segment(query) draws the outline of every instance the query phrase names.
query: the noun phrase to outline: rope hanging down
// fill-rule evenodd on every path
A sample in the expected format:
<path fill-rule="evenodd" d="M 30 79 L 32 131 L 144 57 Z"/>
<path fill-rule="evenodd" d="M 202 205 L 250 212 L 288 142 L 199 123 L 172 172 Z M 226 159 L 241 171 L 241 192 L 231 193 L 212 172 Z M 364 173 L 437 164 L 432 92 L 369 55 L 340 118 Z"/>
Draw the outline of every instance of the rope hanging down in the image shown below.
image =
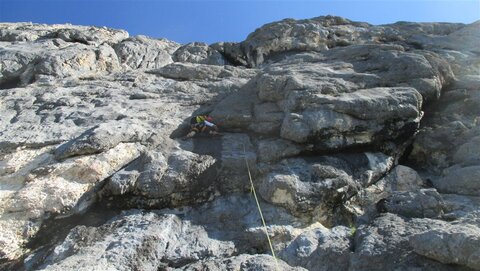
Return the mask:
<path fill-rule="evenodd" d="M 274 251 L 272 243 L 268 233 L 268 231 L 263 214 L 256 193 L 252 178 L 247 159 L 245 145 L 244 146 L 244 156 L 247 169 L 251 187 L 251 190 L 254 196 L 259 213 L 262 221 L 264 230 L 269 244 L 272 255 L 275 261 L 276 266 L 276 270 L 279 271 L 278 261 Z"/>

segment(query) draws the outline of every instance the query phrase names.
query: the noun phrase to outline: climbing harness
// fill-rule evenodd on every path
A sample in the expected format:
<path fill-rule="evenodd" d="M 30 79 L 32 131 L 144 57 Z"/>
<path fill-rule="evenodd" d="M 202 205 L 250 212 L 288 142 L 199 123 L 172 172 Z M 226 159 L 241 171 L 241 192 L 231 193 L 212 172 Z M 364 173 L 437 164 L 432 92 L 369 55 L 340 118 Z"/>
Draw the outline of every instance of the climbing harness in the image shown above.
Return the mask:
<path fill-rule="evenodd" d="M 277 258 L 275 254 L 271 240 L 269 236 L 268 231 L 265 220 L 263 215 L 255 189 L 253 182 L 246 155 L 246 149 L 244 144 L 244 156 L 247 169 L 251 187 L 251 192 L 253 193 L 259 213 L 262 221 L 264 230 L 269 244 L 272 255 L 275 261 L 277 271 L 280 271 Z"/>

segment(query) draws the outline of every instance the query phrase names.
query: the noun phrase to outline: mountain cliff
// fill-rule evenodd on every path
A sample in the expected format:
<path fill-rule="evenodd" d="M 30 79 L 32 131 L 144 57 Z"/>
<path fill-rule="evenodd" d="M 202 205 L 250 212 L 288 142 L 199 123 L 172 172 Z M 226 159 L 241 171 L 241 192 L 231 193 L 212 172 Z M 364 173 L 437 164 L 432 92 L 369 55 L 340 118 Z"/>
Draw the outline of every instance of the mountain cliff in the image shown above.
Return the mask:
<path fill-rule="evenodd" d="M 377 26 L 333 16 L 324 16 L 305 20 L 287 19 L 261 26 L 241 42 L 179 44 L 172 41 L 141 36 L 130 37 L 124 30 L 83 26 L 22 23 L 0 23 L 0 257 L 0 270 L 331 270 L 480 270 L 480 21 L 470 24 L 401 22 Z M 198 135 L 187 139 L 191 116 L 210 114 L 223 136 Z M 272 256 L 248 177 L 251 175 L 276 257 Z"/>

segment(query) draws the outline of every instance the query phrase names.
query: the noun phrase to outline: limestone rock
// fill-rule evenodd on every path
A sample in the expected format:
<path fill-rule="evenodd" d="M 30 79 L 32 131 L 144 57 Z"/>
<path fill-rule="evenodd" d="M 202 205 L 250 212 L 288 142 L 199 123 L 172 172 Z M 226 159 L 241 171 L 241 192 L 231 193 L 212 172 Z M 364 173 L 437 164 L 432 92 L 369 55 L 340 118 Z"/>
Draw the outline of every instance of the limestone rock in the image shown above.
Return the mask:
<path fill-rule="evenodd" d="M 170 78 L 184 80 L 216 80 L 219 78 L 233 77 L 248 78 L 252 73 L 249 71 L 244 69 L 227 66 L 223 67 L 211 65 L 200 64 L 178 63 L 173 63 L 166 66 L 160 69 L 156 70 L 150 71 L 152 73 L 161 75 L 167 78 Z"/>
<path fill-rule="evenodd" d="M 435 187 L 441 192 L 448 193 L 452 193 L 465 195 L 480 196 L 480 181 L 478 177 L 480 172 L 480 166 L 473 166 L 465 167 L 453 166 L 455 167 L 448 168 L 447 172 L 443 178 L 437 179 L 432 180 Z"/>
<path fill-rule="evenodd" d="M 301 266 L 309 270 L 348 270 L 349 264 L 351 241 L 349 236 L 353 233 L 349 228 L 341 226 L 335 227 L 330 230 L 322 226 L 317 228 L 311 229 L 301 234 L 284 249 L 279 255 L 283 259 L 292 266 Z"/>
<path fill-rule="evenodd" d="M 269 161 L 273 161 L 298 155 L 301 152 L 302 148 L 294 144 L 289 141 L 281 139 L 274 140 L 263 140 L 258 143 L 258 151 L 259 160 L 265 162 Z"/>
<path fill-rule="evenodd" d="M 194 42 L 185 45 L 177 49 L 173 55 L 173 60 L 176 62 L 186 62 L 202 64 L 215 65 L 225 65 L 227 62 L 220 53 L 205 43 L 199 42 Z"/>
<path fill-rule="evenodd" d="M 99 153 L 112 148 L 122 142 L 144 142 L 152 135 L 153 131 L 147 127 L 143 127 L 143 125 L 124 119 L 123 120 L 107 123 L 103 123 L 100 125 L 86 131 L 76 138 L 71 140 L 60 146 L 55 150 L 55 157 L 58 159 L 63 159 L 72 156 Z"/>
<path fill-rule="evenodd" d="M 391 167 L 391 158 L 381 153 L 364 153 L 360 154 L 348 154 L 336 156 L 325 156 L 314 159 L 303 159 L 297 158 L 285 159 L 275 165 L 271 170 L 262 180 L 258 193 L 267 201 L 282 206 L 295 213 L 310 213 L 323 223 L 330 225 L 335 219 L 342 220 L 341 216 L 333 214 L 332 206 L 338 206 L 357 193 L 362 188 L 374 182 Z"/>
<path fill-rule="evenodd" d="M 241 45 L 244 50 L 249 65 L 254 66 L 263 63 L 270 54 L 286 51 L 307 51 L 326 50 L 330 47 L 346 45 L 350 44 L 365 32 L 367 24 L 355 23 L 343 18 L 330 16 L 319 17 L 308 20 L 297 21 L 292 19 L 286 19 L 278 22 L 265 25 L 249 35 Z"/>
<path fill-rule="evenodd" d="M 389 179 L 385 181 L 389 187 L 388 191 L 399 191 L 412 192 L 417 190 L 424 185 L 424 182 L 416 171 L 409 167 L 401 165 L 397 165 L 389 174 L 389 175 L 385 177 Z"/>
<path fill-rule="evenodd" d="M 51 77 L 59 78 L 70 77 L 85 77 L 117 71 L 120 67 L 115 51 L 108 44 L 103 44 L 96 46 L 79 43 L 75 43 L 71 44 L 60 39 L 47 39 L 32 43 L 0 43 L 0 84 L 7 82 L 13 82 L 18 81 L 17 84 L 25 85 L 35 81 L 41 81 Z"/>
<path fill-rule="evenodd" d="M 92 48 L 82 44 L 71 46 L 64 46 L 61 51 L 57 49 L 47 54 L 40 57 L 39 64 L 34 66 L 33 71 L 35 78 L 39 80 L 42 76 L 65 77 L 73 76 L 80 77 L 88 77 L 103 72 L 113 72 L 119 69 L 119 64 L 114 50 L 109 45 L 102 45 L 96 48 Z"/>
<path fill-rule="evenodd" d="M 466 223 L 474 224 L 478 224 L 480 207 L 480 197 L 475 197 L 462 195 L 452 194 L 442 194 L 445 206 L 445 211 L 444 218 L 451 220 L 458 220 L 463 221 Z"/>
<path fill-rule="evenodd" d="M 48 149 L 43 153 L 23 158 L 29 160 L 23 165 L 18 165 L 20 169 L 1 177 L 2 186 L 8 189 L 10 193 L 1 193 L 2 197 L 0 223 L 3 230 L 0 239 L 5 257 L 14 258 L 22 251 L 22 247 L 28 239 L 34 236 L 38 231 L 42 222 L 50 215 L 67 215 L 85 211 L 93 202 L 97 191 L 103 180 L 139 156 L 138 147 L 135 143 L 120 143 L 114 148 L 100 154 L 67 159 L 61 163 L 56 163 Z M 17 159 L 26 154 L 20 152 Z"/>
<path fill-rule="evenodd" d="M 168 161 L 162 161 L 161 155 L 159 160 L 152 160 L 150 165 L 146 166 L 144 171 L 140 175 L 136 187 L 139 194 L 148 198 L 157 198 L 161 199 L 169 197 L 174 201 L 191 200 L 199 200 L 204 198 L 200 195 L 208 192 L 208 186 L 204 178 L 209 178 L 201 176 L 215 163 L 215 158 L 204 155 L 200 155 L 186 151 L 181 150 L 173 152 L 168 158 Z M 192 195 L 197 195 L 195 199 Z"/>
<path fill-rule="evenodd" d="M 26 23 L 0 23 L 0 41 L 25 41 L 30 42 L 47 38 L 59 38 L 69 42 L 74 42 L 92 45 L 109 44 L 114 44 L 128 38 L 128 33 L 123 30 L 118 30 L 104 27 L 80 26 L 65 24 L 61 25 L 59 24 L 53 25 Z"/>
<path fill-rule="evenodd" d="M 418 268 L 440 270 L 462 270 L 462 267 L 454 267 L 442 264 L 436 261 L 426 259 L 413 252 L 409 240 L 412 236 L 435 229 L 446 227 L 448 224 L 442 221 L 427 219 L 416 219 L 409 221 L 392 214 L 386 214 L 377 218 L 371 225 L 359 227 L 356 232 L 354 244 L 355 250 L 350 260 L 350 270 L 374 270 L 397 269 L 407 269 L 413 266 Z"/>
<path fill-rule="evenodd" d="M 412 129 L 407 125 L 415 125 L 421 115 L 419 109 L 421 102 L 421 98 L 415 90 L 411 89 L 370 89 L 363 91 L 359 91 L 351 95 L 347 94 L 332 99 L 328 97 L 317 96 L 322 106 L 315 110 L 310 110 L 306 108 L 300 114 L 292 113 L 285 118 L 281 130 L 281 137 L 300 143 L 311 141 L 314 138 L 319 139 L 328 138 L 321 143 L 326 149 L 342 147 L 350 145 L 370 143 L 377 137 L 381 138 L 386 136 L 381 134 L 382 130 L 381 125 L 389 119 L 396 119 L 400 122 L 391 125 L 398 129 L 396 134 L 388 135 L 394 138 L 400 136 L 402 130 Z M 360 131 L 357 133 L 342 135 L 344 131 L 350 131 L 353 130 Z M 402 110 L 396 111 L 391 111 L 391 106 L 402 108 Z M 378 121 L 379 125 L 371 122 L 374 120 Z M 362 107 L 357 105 L 362 103 Z M 334 136 L 329 138 L 329 134 Z"/>
<path fill-rule="evenodd" d="M 118 56 L 120 63 L 131 69 L 156 69 L 171 63 L 173 62 L 171 54 L 172 55 L 175 50 L 181 46 L 173 41 L 163 39 L 161 40 L 152 39 L 145 36 L 136 36 L 124 40 L 114 46 L 115 51 Z"/>
<path fill-rule="evenodd" d="M 453 166 L 465 167 L 478 165 L 478 159 L 473 154 L 477 146 L 476 142 L 480 132 L 477 119 L 479 114 L 478 105 L 480 101 L 480 93 L 476 87 L 480 81 L 477 76 L 472 76 L 462 75 L 465 80 L 461 80 L 462 84 L 456 83 L 454 89 L 444 93 L 444 96 L 435 105 L 436 110 L 431 115 L 421 128 L 413 144 L 413 148 L 410 158 L 415 162 L 419 164 L 423 164 L 436 176 L 435 179 L 440 179 L 444 170 Z"/>
<path fill-rule="evenodd" d="M 62 244 L 58 245 L 41 266 L 43 270 L 95 269 L 110 270 L 110 269 L 123 270 L 130 268 L 146 270 L 156 270 L 170 266 L 176 266 L 214 256 L 221 257 L 233 255 L 234 249 L 234 242 L 211 239 L 206 231 L 201 227 L 182 220 L 176 215 L 158 215 L 154 213 L 143 213 L 139 211 L 132 211 L 104 225 L 97 229 L 80 226 L 72 231 Z"/>
<path fill-rule="evenodd" d="M 126 32 L 103 28 L 64 25 L 0 24 L 0 236 L 0 269 L 113 269 L 117 270 L 276 269 L 269 247 L 255 201 L 250 195 L 252 177 L 275 252 L 284 259 L 278 262 L 282 269 L 401 270 L 469 270 L 475 267 L 476 230 L 480 222 L 477 180 L 479 127 L 478 22 L 469 25 L 442 23 L 399 23 L 375 26 L 329 15 L 305 20 L 288 19 L 262 26 L 241 43 L 183 44 L 140 36 L 129 38 Z M 181 141 L 188 131 L 191 116 L 210 113 L 223 136 L 198 135 Z M 92 214 L 104 209 L 148 209 L 127 211 L 110 221 L 88 226 L 78 226 L 80 213 Z M 456 250 L 432 255 L 425 253 L 443 242 Z M 51 224 L 72 232 L 64 240 Z M 43 238 L 49 241 L 31 246 Z M 417 235 L 422 244 L 414 244 Z"/>
<path fill-rule="evenodd" d="M 480 165 L 480 159 L 477 154 L 480 152 L 480 136 L 477 136 L 470 139 L 465 143 L 459 147 L 453 155 L 453 162 L 458 165 L 466 166 L 473 165 Z"/>
<path fill-rule="evenodd" d="M 419 192 L 417 191 L 426 185 L 417 172 L 412 168 L 401 165 L 397 165 L 387 173 L 384 177 L 363 189 L 346 202 L 345 206 L 353 213 L 357 216 L 357 221 L 367 222 L 371 221 L 378 215 L 378 211 L 387 211 L 385 206 L 386 200 L 394 195 L 406 195 L 405 200 L 410 196 L 415 197 Z M 438 196 L 433 192 L 437 196 L 432 198 L 425 196 L 429 199 L 433 200 L 434 204 L 429 206 L 436 208 L 435 210 L 442 210 L 441 201 L 437 200 Z M 414 212 L 417 212 L 419 207 L 417 202 L 413 200 L 411 207 L 414 208 Z M 407 201 L 399 200 L 397 204 L 407 204 Z"/>
<path fill-rule="evenodd" d="M 386 141 L 400 144 L 413 135 L 418 127 L 422 113 L 423 100 L 433 100 L 438 96 L 443 85 L 451 81 L 453 76 L 446 63 L 436 64 L 441 59 L 437 56 L 420 53 L 405 52 L 402 46 L 388 45 L 351 45 L 346 55 L 345 49 L 337 48 L 321 53 L 309 53 L 289 55 L 268 66 L 242 89 L 242 94 L 236 93 L 219 103 L 212 113 L 219 117 L 228 119 L 229 128 L 249 129 L 256 133 L 271 136 L 278 136 L 299 143 L 314 144 L 314 149 L 318 151 L 374 144 L 379 148 L 385 148 Z"/>
<path fill-rule="evenodd" d="M 480 252 L 478 249 L 480 246 L 480 229 L 477 227 L 469 226 L 453 226 L 448 228 L 441 228 L 414 235 L 410 238 L 410 242 L 415 252 L 446 264 L 458 264 L 466 266 L 476 270 L 480 270 Z"/>
<path fill-rule="evenodd" d="M 210 259 L 212 260 L 206 260 L 199 263 L 194 263 L 182 268 L 172 269 L 173 270 L 191 271 L 196 270 L 219 270 L 241 270 L 245 269 L 247 270 L 251 270 L 274 271 L 279 269 L 289 271 L 300 271 L 305 269 L 298 267 L 292 267 L 287 264 L 283 261 L 279 259 L 276 260 L 272 257 L 268 255 L 247 255 L 243 254 L 237 256 L 220 260 Z M 278 261 L 278 267 L 276 266 Z"/>
<path fill-rule="evenodd" d="M 254 178 L 257 174 L 257 154 L 248 135 L 242 134 L 230 134 L 232 135 L 227 135 L 222 138 L 221 147 L 222 147 L 220 155 L 221 162 L 218 183 L 219 190 L 224 193 L 228 193 L 240 191 L 250 191 L 249 174 L 248 169 Z"/>
<path fill-rule="evenodd" d="M 443 216 L 444 203 L 439 193 L 434 189 L 420 189 L 419 191 L 411 192 L 396 192 L 389 196 L 383 204 L 383 207 L 386 211 L 408 217 L 416 217 L 437 218 Z"/>
<path fill-rule="evenodd" d="M 207 266 L 219 270 L 228 265 L 254 266 L 255 270 L 275 270 L 275 263 L 272 257 L 262 254 L 267 252 L 268 244 L 261 229 L 256 234 L 256 227 L 262 225 L 253 198 L 242 196 L 229 196 L 194 208 L 166 209 L 162 211 L 151 211 L 133 210 L 127 211 L 98 227 L 78 226 L 72 229 L 64 241 L 44 256 L 44 260 L 38 261 L 40 257 L 32 257 L 27 260 L 28 266 L 38 266 L 47 270 L 54 270 L 79 268 L 87 269 L 92 268 L 125 270 L 131 268 L 146 270 L 189 270 L 193 268 Z M 265 204 L 263 209 L 266 221 L 275 221 L 275 225 L 268 226 L 273 235 L 273 240 L 284 240 L 292 237 L 292 225 L 298 224 L 295 218 L 289 215 L 282 210 Z M 305 270 L 301 268 L 292 268 L 279 259 L 279 266 L 291 270 Z M 249 256 L 242 255 L 256 250 L 257 255 Z M 275 227 L 279 231 L 271 231 Z M 264 258 L 264 262 L 257 260 Z"/>

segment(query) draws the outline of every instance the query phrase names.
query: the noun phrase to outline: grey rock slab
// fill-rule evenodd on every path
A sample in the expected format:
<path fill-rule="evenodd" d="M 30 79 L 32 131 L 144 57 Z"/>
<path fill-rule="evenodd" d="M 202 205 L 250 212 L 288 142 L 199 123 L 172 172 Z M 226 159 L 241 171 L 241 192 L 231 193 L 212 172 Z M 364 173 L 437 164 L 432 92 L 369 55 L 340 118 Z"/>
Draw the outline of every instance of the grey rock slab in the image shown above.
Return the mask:
<path fill-rule="evenodd" d="M 376 137 L 391 139 L 400 136 L 403 130 L 411 130 L 410 126 L 418 124 L 421 114 L 420 110 L 422 99 L 418 92 L 413 89 L 392 89 L 384 88 L 363 90 L 352 94 L 344 94 L 338 97 L 331 97 L 324 95 L 319 95 L 315 97 L 310 97 L 309 101 L 314 103 L 317 99 L 317 107 L 306 108 L 298 113 L 291 113 L 286 116 L 282 124 L 281 133 L 282 137 L 299 143 L 315 141 L 325 148 L 337 148 L 351 145 L 372 143 Z M 301 100 L 308 98 L 300 96 Z M 388 120 L 392 120 L 390 125 Z M 353 130 L 358 132 L 349 132 Z"/>
<path fill-rule="evenodd" d="M 29 67 L 29 64 L 33 62 L 36 57 L 35 53 L 33 52 L 34 48 L 30 48 L 31 51 L 27 50 L 27 47 L 20 48 L 20 46 L 12 46 L 10 43 L 0 42 L 0 84 L 5 84 L 5 82 L 10 81 L 16 80 L 18 82 L 11 82 L 14 83 L 21 83 L 26 84 L 30 78 L 28 78 L 28 75 L 24 75 Z"/>
<path fill-rule="evenodd" d="M 419 254 L 446 264 L 458 264 L 466 266 L 476 270 L 480 270 L 480 228 L 474 226 L 464 225 L 457 225 L 449 227 L 441 228 L 414 235 L 410 239 L 410 243 L 412 246 L 414 251 Z"/>
<path fill-rule="evenodd" d="M 250 87 L 250 82 L 245 85 L 238 91 L 228 96 L 217 104 L 214 109 L 210 114 L 214 119 L 222 120 L 221 121 L 220 125 L 225 128 L 231 131 L 239 131 L 244 132 L 248 127 L 254 123 L 253 117 L 254 118 L 252 110 L 254 102 L 256 98 L 255 92 Z"/>
<path fill-rule="evenodd" d="M 358 227 L 355 234 L 354 245 L 354 252 L 350 259 L 350 265 L 349 270 L 407 270 L 417 268 L 429 270 L 469 270 L 461 266 L 456 266 L 446 265 L 437 261 L 423 257 L 414 252 L 409 239 L 414 235 L 450 226 L 447 222 L 430 219 L 417 219 L 407 220 L 393 214 L 385 214 L 376 218 L 371 224 Z M 429 241 L 425 240 L 426 244 Z"/>
<path fill-rule="evenodd" d="M 258 145 L 257 152 L 259 161 L 263 162 L 267 162 L 276 161 L 281 159 L 290 157 L 298 155 L 302 151 L 302 147 L 294 144 L 290 141 L 281 139 L 265 139 L 267 140 L 262 140 L 257 143 Z"/>
<path fill-rule="evenodd" d="M 127 165 L 127 166 L 116 172 L 107 180 L 102 190 L 102 195 L 110 196 L 111 195 L 123 195 L 132 191 L 136 184 L 138 177 L 142 174 L 146 173 L 142 170 L 146 167 L 145 164 L 152 160 L 148 160 L 150 159 L 149 153 L 141 153 L 138 158 Z M 162 164 L 165 169 L 166 166 L 165 159 L 161 159 Z M 164 171 L 158 170 L 162 173 Z"/>
<path fill-rule="evenodd" d="M 480 136 L 477 136 L 470 139 L 465 143 L 463 145 L 459 146 L 455 153 L 453 155 L 453 162 L 458 165 L 467 166 L 472 165 L 480 165 L 480 158 L 478 154 L 479 152 L 480 154 Z"/>
<path fill-rule="evenodd" d="M 89 154 L 102 152 L 114 147 L 121 142 L 144 142 L 152 135 L 153 131 L 150 127 L 146 127 L 141 123 L 131 120 L 123 119 L 118 121 L 102 123 L 98 126 L 86 131 L 79 136 L 59 146 L 55 151 L 55 157 L 58 159 L 63 159 L 72 156 Z"/>
<path fill-rule="evenodd" d="M 218 186 L 220 191 L 224 193 L 230 193 L 238 191 L 249 191 L 250 184 L 248 169 L 254 179 L 257 175 L 257 154 L 253 145 L 248 135 L 244 134 L 225 134 L 222 138 L 221 143 L 220 166 L 218 180 L 219 181 Z"/>
<path fill-rule="evenodd" d="M 253 70 L 248 70 L 231 66 L 221 66 L 201 64 L 185 63 L 177 62 L 165 66 L 159 69 L 155 69 L 148 72 L 160 75 L 164 77 L 169 78 L 181 80 L 211 80 L 215 81 L 221 78 L 235 77 L 244 78 L 249 78 L 256 72 Z"/>
<path fill-rule="evenodd" d="M 473 73 L 470 73 L 472 74 L 458 76 L 452 87 L 452 89 L 465 89 L 471 91 L 479 90 L 480 88 L 480 75 L 477 75 Z"/>
<path fill-rule="evenodd" d="M 423 48 L 434 49 L 439 48 L 459 51 L 466 52 L 478 52 L 478 49 L 476 45 L 480 39 L 479 28 L 480 30 L 480 23 L 477 21 L 467 25 L 461 25 L 460 27 L 452 25 L 450 29 L 440 34 L 430 35 L 426 33 L 422 35 L 422 34 L 413 35 L 408 39 L 412 42 L 416 42 L 422 44 Z M 449 26 L 443 26 L 446 28 Z M 463 42 L 458 42 L 460 40 Z"/>
<path fill-rule="evenodd" d="M 383 204 L 383 208 L 388 212 L 397 214 L 405 217 L 434 218 L 440 218 L 443 214 L 445 209 L 443 200 L 440 194 L 434 189 L 422 189 L 412 192 L 395 192 L 390 195 Z"/>
<path fill-rule="evenodd" d="M 451 220 L 458 220 L 462 221 L 466 223 L 474 224 L 478 224 L 480 221 L 479 215 L 480 211 L 480 197 L 476 197 L 454 194 L 442 194 L 445 206 L 445 213 L 444 218 Z M 466 220 L 470 220 L 471 218 L 471 222 Z"/>
<path fill-rule="evenodd" d="M 113 219 L 108 223 L 98 228 L 79 226 L 73 229 L 64 241 L 56 247 L 39 269 L 46 270 L 68 270 L 73 269 L 80 270 L 129 270 L 133 269 L 144 270 L 156 270 L 170 266 L 182 265 L 210 257 L 221 257 L 230 256 L 236 251 L 232 241 L 223 241 L 210 238 L 208 232 L 202 227 L 183 220 L 176 215 L 145 213 L 141 211 L 130 211 L 119 217 Z"/>
<path fill-rule="evenodd" d="M 264 255 L 269 250 L 254 198 L 247 195 L 233 195 L 228 197 L 223 197 L 202 205 L 155 211 L 132 210 L 124 212 L 103 225 L 96 227 L 78 226 L 70 231 L 68 236 L 50 252 L 48 252 L 44 261 L 36 263 L 46 270 L 72 269 L 89 269 L 96 268 L 100 269 L 129 270 L 133 269 L 148 270 L 190 270 L 197 267 L 221 268 L 230 264 L 240 265 L 248 270 L 270 270 L 276 266 L 272 256 Z M 301 221 L 290 215 L 280 208 L 261 202 L 270 235 L 276 247 L 281 247 L 283 243 L 292 239 L 295 233 L 294 227 L 302 227 Z M 279 266 L 283 268 L 291 268 L 279 258 Z M 31 258 L 30 264 L 35 266 L 35 256 Z M 290 270 L 304 270 L 301 268 L 294 268 Z"/>
<path fill-rule="evenodd" d="M 452 193 L 466 195 L 476 196 L 480 196 L 480 166 L 470 166 L 464 167 L 458 166 L 454 166 L 446 169 L 445 175 L 441 178 L 436 178 L 432 179 L 433 184 L 440 192 L 447 193 Z"/>
<path fill-rule="evenodd" d="M 203 155 L 177 148 L 170 150 L 163 148 L 159 148 L 146 151 L 135 161 L 111 177 L 103 189 L 102 194 L 106 196 L 115 196 L 128 195 L 128 198 L 119 205 L 125 207 L 132 207 L 139 206 L 151 208 L 152 207 L 160 208 L 182 206 L 189 204 L 202 203 L 210 199 L 213 195 L 217 186 L 216 181 L 218 170 L 217 160 L 213 157 L 209 155 Z"/>
<path fill-rule="evenodd" d="M 248 136 L 244 134 L 227 133 L 220 137 L 198 137 L 184 141 L 180 146 L 173 147 L 169 150 L 163 147 L 145 152 L 141 157 L 126 168 L 112 176 L 103 190 L 108 195 L 120 195 L 130 192 L 139 200 L 149 205 L 158 207 L 177 206 L 195 202 L 200 203 L 210 199 L 218 194 L 228 194 L 240 191 L 247 191 L 250 186 L 248 168 L 254 180 L 258 174 L 256 151 Z M 134 200 L 133 204 L 140 204 Z"/>
<path fill-rule="evenodd" d="M 38 62 L 33 69 L 33 77 L 38 78 L 41 76 L 68 77 L 68 76 L 83 77 L 91 76 L 100 73 L 105 73 L 117 71 L 120 69 L 117 57 L 114 50 L 109 45 L 101 45 L 98 47 L 93 47 L 81 44 L 76 45 L 66 46 L 63 48 L 57 49 L 40 56 Z"/>
<path fill-rule="evenodd" d="M 212 201 L 196 207 L 184 208 L 182 213 L 186 213 L 186 219 L 191 220 L 194 224 L 202 225 L 211 232 L 211 236 L 215 236 L 218 240 L 230 240 L 234 242 L 239 253 L 248 253 L 252 254 L 263 253 L 271 253 L 269 246 L 258 210 L 255 199 L 252 195 L 235 193 L 227 196 L 220 197 Z M 291 241 L 305 225 L 305 220 L 293 216 L 283 209 L 263 201 L 260 199 L 259 201 L 267 228 L 274 250 L 277 252 L 283 248 L 286 242 Z M 178 209 L 163 211 L 167 213 L 171 212 L 176 213 L 180 211 Z"/>

